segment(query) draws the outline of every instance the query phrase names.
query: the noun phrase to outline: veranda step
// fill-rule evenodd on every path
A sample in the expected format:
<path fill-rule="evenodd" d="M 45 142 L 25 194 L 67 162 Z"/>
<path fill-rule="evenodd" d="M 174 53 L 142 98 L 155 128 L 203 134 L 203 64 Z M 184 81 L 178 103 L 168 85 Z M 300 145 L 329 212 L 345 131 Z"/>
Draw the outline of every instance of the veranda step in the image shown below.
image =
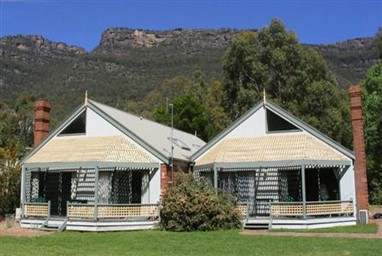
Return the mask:
<path fill-rule="evenodd" d="M 269 229 L 269 224 L 267 223 L 247 223 L 244 225 L 244 229 Z"/>
<path fill-rule="evenodd" d="M 66 229 L 67 220 L 61 220 L 63 219 L 58 220 L 51 219 L 47 220 L 43 223 L 42 224 L 39 228 L 41 230 L 48 231 L 52 231 L 61 232 Z"/>

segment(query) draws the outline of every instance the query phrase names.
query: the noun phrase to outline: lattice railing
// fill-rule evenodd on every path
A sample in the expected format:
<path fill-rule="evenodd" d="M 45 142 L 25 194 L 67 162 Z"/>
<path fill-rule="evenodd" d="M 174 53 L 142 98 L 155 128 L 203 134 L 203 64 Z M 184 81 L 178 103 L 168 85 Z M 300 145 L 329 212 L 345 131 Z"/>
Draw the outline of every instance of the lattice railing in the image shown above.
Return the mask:
<path fill-rule="evenodd" d="M 152 217 L 154 218 L 159 217 L 159 208 L 157 204 L 98 204 L 97 206 L 93 204 L 72 204 L 68 203 L 68 208 L 67 213 L 69 218 L 118 218 L 141 217 Z"/>
<path fill-rule="evenodd" d="M 24 203 L 23 215 L 26 217 L 49 217 L 50 213 L 50 201 L 46 203 Z"/>
<path fill-rule="evenodd" d="M 306 202 L 306 216 L 339 215 L 353 215 L 353 201 L 322 201 L 320 202 Z M 289 217 L 293 216 L 298 217 L 304 216 L 304 204 L 301 202 L 271 202 L 271 209 L 270 213 L 272 217 Z"/>
<path fill-rule="evenodd" d="M 158 205 L 154 204 L 148 204 L 144 205 L 140 204 L 134 205 L 135 204 L 121 205 L 116 204 L 114 205 L 99 205 L 98 208 L 98 217 L 101 218 L 116 218 L 139 217 L 155 217 L 159 216 L 158 207 Z"/>
<path fill-rule="evenodd" d="M 301 203 L 271 203 L 270 212 L 271 216 L 288 216 L 286 217 L 295 216 L 302 216 L 303 214 L 303 204 Z"/>
<path fill-rule="evenodd" d="M 342 214 L 352 214 L 353 212 L 353 205 L 352 201 L 350 201 L 342 202 L 336 201 L 332 202 L 330 201 L 326 203 L 307 203 L 306 208 L 306 214 L 309 215 L 323 215 Z"/>
<path fill-rule="evenodd" d="M 95 208 L 93 204 L 74 204 L 68 203 L 67 206 L 67 217 L 70 218 L 94 218 L 95 216 Z"/>
<path fill-rule="evenodd" d="M 247 217 L 248 215 L 248 204 L 246 203 L 237 203 L 236 208 L 239 213 L 241 217 Z"/>

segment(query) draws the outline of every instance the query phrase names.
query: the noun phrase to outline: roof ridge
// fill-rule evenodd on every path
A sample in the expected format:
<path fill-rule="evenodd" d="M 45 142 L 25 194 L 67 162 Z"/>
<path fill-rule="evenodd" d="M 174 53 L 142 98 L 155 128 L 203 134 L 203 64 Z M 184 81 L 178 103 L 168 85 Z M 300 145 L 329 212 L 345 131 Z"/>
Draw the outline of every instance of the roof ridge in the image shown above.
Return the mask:
<path fill-rule="evenodd" d="M 171 127 L 153 120 L 146 118 L 142 116 L 139 116 L 135 114 L 119 109 L 115 107 L 110 106 L 100 102 L 88 99 L 88 101 L 93 103 L 103 105 L 103 106 L 111 108 L 115 110 L 139 119 L 143 121 L 149 122 L 166 128 L 171 129 Z M 183 131 L 179 129 L 175 128 L 173 128 L 173 130 L 181 133 L 190 135 L 196 137 L 200 139 L 200 138 L 191 133 Z"/>

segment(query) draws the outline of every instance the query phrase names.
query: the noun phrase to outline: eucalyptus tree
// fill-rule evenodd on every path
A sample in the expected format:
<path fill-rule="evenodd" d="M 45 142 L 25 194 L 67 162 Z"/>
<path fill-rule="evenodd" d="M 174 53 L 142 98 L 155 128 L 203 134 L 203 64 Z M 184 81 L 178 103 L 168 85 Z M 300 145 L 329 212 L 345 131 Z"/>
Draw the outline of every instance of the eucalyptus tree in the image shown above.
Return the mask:
<path fill-rule="evenodd" d="M 244 32 L 234 39 L 226 51 L 223 61 L 225 101 L 224 108 L 231 119 L 236 119 L 262 98 L 264 90 L 267 97 L 288 110 L 298 117 L 345 145 L 349 146 L 351 142 L 349 116 L 349 109 L 345 94 L 339 88 L 324 59 L 313 48 L 302 46 L 298 41 L 296 34 L 292 31 L 287 31 L 283 23 L 277 19 L 273 19 L 270 25 L 258 31 L 250 31 Z"/>
<path fill-rule="evenodd" d="M 374 204 L 382 204 L 382 61 L 369 69 L 363 82 L 362 83 L 362 94 L 363 108 L 365 132 L 365 137 L 367 160 L 368 177 L 370 193 L 370 202 Z"/>

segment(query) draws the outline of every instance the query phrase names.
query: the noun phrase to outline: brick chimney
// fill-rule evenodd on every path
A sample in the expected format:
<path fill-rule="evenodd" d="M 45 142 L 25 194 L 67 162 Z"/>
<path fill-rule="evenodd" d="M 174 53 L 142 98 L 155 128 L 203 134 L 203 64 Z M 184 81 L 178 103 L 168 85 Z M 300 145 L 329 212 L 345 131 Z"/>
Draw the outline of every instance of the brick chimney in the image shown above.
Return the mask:
<path fill-rule="evenodd" d="M 364 141 L 363 120 L 362 110 L 361 89 L 359 85 L 356 86 L 350 86 L 348 92 L 350 99 L 351 113 L 352 127 L 353 141 L 353 145 L 355 153 L 355 164 L 354 168 L 355 174 L 356 195 L 357 203 L 357 213 L 360 210 L 368 210 L 368 194 L 367 177 L 366 166 L 365 145 Z"/>
<path fill-rule="evenodd" d="M 37 101 L 35 104 L 34 126 L 34 146 L 38 145 L 47 135 L 49 131 L 50 114 L 51 106 L 48 101 Z"/>

